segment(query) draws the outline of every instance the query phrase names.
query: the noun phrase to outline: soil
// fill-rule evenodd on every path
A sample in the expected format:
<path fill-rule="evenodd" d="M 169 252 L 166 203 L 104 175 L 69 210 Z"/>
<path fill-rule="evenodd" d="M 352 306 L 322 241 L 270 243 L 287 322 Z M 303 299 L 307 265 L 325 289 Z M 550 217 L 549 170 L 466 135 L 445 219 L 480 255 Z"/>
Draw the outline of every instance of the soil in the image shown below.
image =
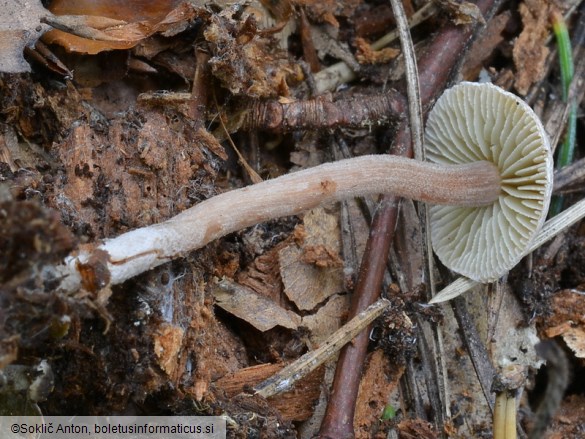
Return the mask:
<path fill-rule="evenodd" d="M 400 150 L 407 111 L 404 60 L 398 38 L 382 49 L 374 42 L 397 27 L 393 12 L 386 2 L 361 0 L 325 1 L 300 0 L 232 2 L 130 2 L 132 7 L 119 9 L 119 2 L 29 2 L 29 18 L 19 23 L 9 9 L 0 13 L 0 33 L 19 36 L 0 44 L 0 378 L 0 414 L 91 415 L 225 415 L 230 438 L 308 438 L 317 436 L 330 396 L 336 361 L 334 357 L 282 393 L 263 399 L 253 389 L 304 354 L 321 346 L 351 316 L 352 293 L 359 282 L 360 262 L 372 249 L 366 246 L 376 198 L 320 206 L 299 216 L 276 219 L 231 234 L 119 285 L 110 285 L 105 263 L 82 266 L 83 288 L 72 293 L 61 290 L 43 274 L 70 255 L 128 231 L 164 221 L 214 195 L 321 163 L 358 155 L 388 152 L 392 143 Z M 380 294 L 391 302 L 387 312 L 370 328 L 367 355 L 355 378 L 360 380 L 352 426 L 356 438 L 493 437 L 492 410 L 497 391 L 516 396 L 518 437 L 529 437 L 539 419 L 551 419 L 545 437 L 584 438 L 585 298 L 585 227 L 579 222 L 527 258 L 497 285 L 478 287 L 452 305 L 427 305 L 429 289 L 420 220 L 413 204 L 403 200 Z M 426 19 L 410 27 L 421 78 L 422 102 L 425 113 L 445 88 L 460 80 L 488 80 L 525 98 L 541 117 L 555 147 L 564 140 L 565 121 L 557 54 L 550 21 L 555 12 L 563 14 L 573 42 L 574 76 L 573 96 L 580 116 L 583 92 L 585 12 L 581 3 L 538 0 L 469 3 L 444 0 L 431 3 L 404 0 L 404 8 L 409 19 L 429 7 Z M 580 200 L 584 180 L 577 173 L 562 193 L 566 209 Z M 521 383 L 513 388 L 489 388 L 493 380 L 506 383 L 510 363 L 521 371 Z M 557 343 L 559 358 L 545 362 L 535 345 L 546 340 Z M 343 85 L 330 80 L 333 64 L 344 62 L 351 75 Z M 455 278 L 442 267 L 433 269 L 438 290 Z M 39 23 L 49 7 L 65 32 Z M 64 28 L 59 16 L 82 16 L 83 26 Z M 582 144 L 583 124 L 577 118 L 576 145 Z M 575 162 L 584 155 L 577 147 Z M 29 384 L 17 385 L 16 375 Z"/>

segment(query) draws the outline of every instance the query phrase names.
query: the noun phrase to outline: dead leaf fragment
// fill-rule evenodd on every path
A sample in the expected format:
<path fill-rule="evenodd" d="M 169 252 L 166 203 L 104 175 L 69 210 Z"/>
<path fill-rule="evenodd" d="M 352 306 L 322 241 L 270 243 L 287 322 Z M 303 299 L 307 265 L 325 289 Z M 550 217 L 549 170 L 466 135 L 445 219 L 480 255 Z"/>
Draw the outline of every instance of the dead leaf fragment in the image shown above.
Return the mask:
<path fill-rule="evenodd" d="M 340 248 L 338 216 L 327 212 L 324 208 L 317 208 L 304 215 L 304 228 L 307 234 L 302 245 L 292 244 L 282 249 L 279 253 L 281 275 L 286 296 L 296 304 L 300 310 L 311 310 L 333 294 L 343 291 L 343 269 L 339 266 L 332 266 L 321 268 L 315 265 L 304 262 L 305 248 L 320 246 L 329 249 L 325 252 L 338 256 Z"/>
<path fill-rule="evenodd" d="M 286 243 L 280 243 L 259 256 L 243 271 L 237 274 L 237 282 L 242 285 L 250 288 L 259 294 L 268 298 L 277 303 L 282 304 L 283 299 L 285 300 L 282 289 L 282 284 L 279 269 L 278 253 L 282 248 L 286 246 Z M 263 250 L 262 247 L 265 243 L 258 235 L 262 233 L 260 228 L 255 228 L 249 233 L 242 237 L 248 246 L 255 246 L 259 254 Z"/>
<path fill-rule="evenodd" d="M 46 33 L 43 38 L 46 43 L 62 45 L 67 51 L 89 54 L 96 54 L 103 51 L 119 49 L 130 49 L 146 38 L 156 33 L 166 36 L 171 36 L 185 29 L 190 21 L 204 12 L 189 3 L 178 0 L 168 0 L 155 2 L 143 0 L 134 0 L 130 2 L 122 2 L 111 0 L 98 2 L 86 0 L 78 2 L 58 1 L 52 1 L 50 8 L 54 15 L 47 20 L 56 29 Z"/>
<path fill-rule="evenodd" d="M 302 257 L 302 261 L 320 268 L 329 268 L 342 267 L 343 263 L 338 253 L 323 245 L 317 245 L 313 246 L 309 245 L 304 247 L 304 253 Z"/>
<path fill-rule="evenodd" d="M 277 305 L 276 303 L 265 297 L 257 294 L 250 289 L 237 284 L 227 279 L 222 279 L 217 285 L 213 292 L 214 297 L 217 305 L 226 311 L 246 321 L 260 331 L 268 331 L 276 326 L 280 326 L 291 329 L 297 329 L 301 321 L 300 316 Z"/>
<path fill-rule="evenodd" d="M 42 5 L 40 0 L 8 0 L 2 3 L 2 14 L 0 14 L 0 72 L 11 73 L 27 72 L 31 70 L 29 64 L 24 60 L 23 53 L 25 47 L 33 47 L 36 42 L 43 33 L 49 29 L 49 25 L 41 24 L 41 18 L 51 14 Z"/>

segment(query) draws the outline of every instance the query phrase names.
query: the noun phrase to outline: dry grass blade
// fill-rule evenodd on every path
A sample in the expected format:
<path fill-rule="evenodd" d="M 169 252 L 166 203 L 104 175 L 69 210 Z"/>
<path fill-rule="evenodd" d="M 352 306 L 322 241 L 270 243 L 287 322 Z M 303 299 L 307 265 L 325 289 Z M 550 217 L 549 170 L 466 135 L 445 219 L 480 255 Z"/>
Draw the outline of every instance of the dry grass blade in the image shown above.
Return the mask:
<path fill-rule="evenodd" d="M 399 0 L 390 0 L 399 33 L 402 50 L 404 55 L 405 69 L 406 73 L 410 128 L 412 137 L 414 155 L 415 159 L 424 160 L 425 156 L 423 148 L 423 126 L 422 107 L 420 99 L 420 89 L 418 79 L 418 70 L 412 41 L 409 30 L 408 23 L 402 4 Z"/>
<path fill-rule="evenodd" d="M 573 225 L 585 217 L 585 198 L 564 211 L 560 214 L 552 219 L 547 221 L 540 232 L 525 253 L 525 256 L 537 249 L 546 242 Z M 434 304 L 444 302 L 454 298 L 462 294 L 481 283 L 465 278 L 460 277 L 433 297 L 429 303 Z"/>
<path fill-rule="evenodd" d="M 357 335 L 381 314 L 391 304 L 387 300 L 381 299 L 370 306 L 345 325 L 333 333 L 321 347 L 304 355 L 297 360 L 280 371 L 280 372 L 256 386 L 256 394 L 266 398 L 277 394 L 288 389 L 298 381 L 317 368 L 326 361 Z"/>

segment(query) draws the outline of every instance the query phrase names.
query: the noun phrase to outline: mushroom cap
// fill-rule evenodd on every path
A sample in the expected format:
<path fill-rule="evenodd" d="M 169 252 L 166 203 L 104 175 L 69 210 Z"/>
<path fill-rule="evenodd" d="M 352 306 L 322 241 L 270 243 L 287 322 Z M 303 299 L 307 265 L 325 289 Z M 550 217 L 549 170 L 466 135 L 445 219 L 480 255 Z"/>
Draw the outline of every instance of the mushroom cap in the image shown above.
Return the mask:
<path fill-rule="evenodd" d="M 520 261 L 545 220 L 551 196 L 553 176 L 553 162 L 548 139 L 541 122 L 529 106 L 516 96 L 492 84 L 464 82 L 446 91 L 437 101 L 428 118 L 425 134 L 426 159 L 435 163 L 458 164 L 486 160 L 495 164 L 500 172 L 502 188 L 498 200 L 491 205 L 480 207 L 433 206 L 430 210 L 431 232 L 433 249 L 443 264 L 452 270 L 480 282 L 492 282 L 503 276 Z"/>

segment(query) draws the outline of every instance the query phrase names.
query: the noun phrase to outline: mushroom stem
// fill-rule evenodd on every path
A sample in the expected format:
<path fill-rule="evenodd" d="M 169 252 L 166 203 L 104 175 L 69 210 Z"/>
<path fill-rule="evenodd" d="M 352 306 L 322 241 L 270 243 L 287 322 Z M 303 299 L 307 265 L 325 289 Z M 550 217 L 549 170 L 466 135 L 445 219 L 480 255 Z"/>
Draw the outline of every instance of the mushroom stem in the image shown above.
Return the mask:
<path fill-rule="evenodd" d="M 517 435 L 516 428 L 516 399 L 514 394 L 505 390 L 497 394 L 494 411 L 493 426 L 493 439 L 516 439 Z"/>
<path fill-rule="evenodd" d="M 377 156 L 371 155 L 329 163 L 221 194 L 205 201 L 162 223 L 131 231 L 106 241 L 97 248 L 106 258 L 109 274 L 105 283 L 117 284 L 184 254 L 197 249 L 218 238 L 230 233 L 270 219 L 297 214 L 325 203 L 369 194 L 390 193 L 434 204 L 469 206 L 489 205 L 498 199 L 501 189 L 500 175 L 495 166 L 488 162 L 482 161 L 461 165 L 441 165 L 393 156 Z M 92 251 L 95 257 L 96 248 L 80 252 L 76 258 L 70 257 L 60 273 L 64 278 L 61 287 L 69 291 L 77 289 L 80 284 L 79 267 L 92 264 Z"/>

